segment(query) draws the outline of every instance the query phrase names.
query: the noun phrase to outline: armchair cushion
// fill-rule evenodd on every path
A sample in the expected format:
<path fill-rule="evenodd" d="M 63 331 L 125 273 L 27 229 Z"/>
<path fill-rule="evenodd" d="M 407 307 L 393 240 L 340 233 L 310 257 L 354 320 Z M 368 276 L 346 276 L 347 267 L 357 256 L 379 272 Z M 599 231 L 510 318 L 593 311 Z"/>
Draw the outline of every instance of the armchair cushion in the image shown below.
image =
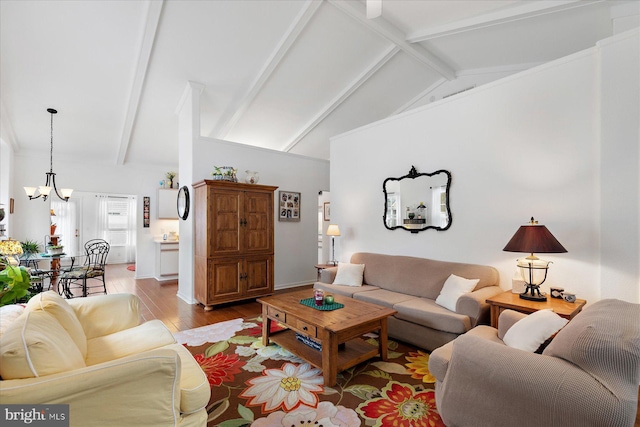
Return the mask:
<path fill-rule="evenodd" d="M 17 304 L 11 304 L 0 307 L 0 338 L 4 333 L 4 332 L 12 322 L 22 315 L 25 309 L 24 306 Z"/>
<path fill-rule="evenodd" d="M 81 368 L 86 366 L 83 356 L 71 337 L 54 316 L 41 310 L 27 311 L 12 323 L 0 339 L 0 376 L 4 379 L 15 379 L 39 377 Z"/>
<path fill-rule="evenodd" d="M 135 327 L 130 328 L 107 335 L 93 338 L 87 341 L 87 346 L 86 365 L 90 366 L 112 360 L 143 352 L 166 345 L 176 343 L 175 339 L 171 333 L 160 320 L 155 319 L 146 322 Z"/>
<path fill-rule="evenodd" d="M 54 291 L 46 291 L 38 294 L 29 300 L 26 306 L 26 310 L 31 311 L 42 310 L 54 316 L 59 323 L 67 332 L 85 358 L 87 351 L 86 337 L 84 330 L 75 313 L 67 301 Z"/>
<path fill-rule="evenodd" d="M 68 300 L 68 304 L 73 308 L 75 313 L 85 332 L 87 340 L 97 337 L 106 335 L 137 326 L 140 322 L 141 318 L 140 311 L 140 301 L 137 296 L 130 294 L 111 294 L 100 296 L 100 298 L 79 298 Z"/>

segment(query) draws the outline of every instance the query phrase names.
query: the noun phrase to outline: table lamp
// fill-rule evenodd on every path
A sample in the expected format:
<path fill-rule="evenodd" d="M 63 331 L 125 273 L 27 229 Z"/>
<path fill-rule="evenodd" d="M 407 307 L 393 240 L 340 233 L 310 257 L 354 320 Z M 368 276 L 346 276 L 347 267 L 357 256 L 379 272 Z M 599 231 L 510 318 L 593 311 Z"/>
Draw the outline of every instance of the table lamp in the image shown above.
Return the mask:
<path fill-rule="evenodd" d="M 546 301 L 546 296 L 541 294 L 539 289 L 541 285 L 546 279 L 548 267 L 551 262 L 539 259 L 534 253 L 566 253 L 567 251 L 558 241 L 544 225 L 539 225 L 532 216 L 529 224 L 520 227 L 507 244 L 502 250 L 512 252 L 521 252 L 530 253 L 530 256 L 517 260 L 517 266 L 526 285 L 526 291 L 520 294 L 520 298 L 535 301 Z"/>
<path fill-rule="evenodd" d="M 335 240 L 334 240 L 336 236 L 340 236 L 340 231 L 338 225 L 334 224 L 330 224 L 327 229 L 326 234 L 327 236 L 331 236 L 332 248 L 332 258 L 330 262 L 329 263 L 333 265 L 337 265 L 337 261 L 335 259 Z"/>

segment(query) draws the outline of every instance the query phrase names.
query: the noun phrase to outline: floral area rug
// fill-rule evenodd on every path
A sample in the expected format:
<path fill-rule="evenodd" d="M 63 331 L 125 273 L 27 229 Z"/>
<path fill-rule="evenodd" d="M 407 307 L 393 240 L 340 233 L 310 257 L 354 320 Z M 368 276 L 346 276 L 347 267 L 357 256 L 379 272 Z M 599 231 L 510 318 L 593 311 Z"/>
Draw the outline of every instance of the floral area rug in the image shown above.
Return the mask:
<path fill-rule="evenodd" d="M 263 346 L 261 338 L 262 330 L 262 318 L 246 319 L 237 319 L 176 333 L 176 339 L 190 350 L 207 376 L 212 388 L 212 396 L 207 410 L 209 414 L 208 426 L 231 427 L 287 427 L 296 426 L 351 427 L 360 426 L 429 427 L 444 426 L 436 409 L 434 389 L 435 380 L 428 370 L 429 354 L 406 344 L 389 340 L 388 362 L 374 358 L 338 374 L 337 386 L 323 386 L 322 372 L 278 345 Z M 378 346 L 376 334 L 367 334 L 364 338 L 374 346 Z M 283 327 L 274 322 L 270 328 L 274 333 Z"/>

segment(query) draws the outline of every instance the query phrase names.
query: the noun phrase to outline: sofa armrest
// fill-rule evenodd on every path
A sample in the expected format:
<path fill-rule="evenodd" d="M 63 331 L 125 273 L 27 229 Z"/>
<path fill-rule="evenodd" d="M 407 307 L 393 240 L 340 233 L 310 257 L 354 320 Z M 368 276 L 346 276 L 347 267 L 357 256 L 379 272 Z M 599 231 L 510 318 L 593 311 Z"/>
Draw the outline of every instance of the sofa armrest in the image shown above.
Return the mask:
<path fill-rule="evenodd" d="M 337 273 L 338 268 L 336 267 L 328 267 L 330 268 L 325 268 L 320 271 L 320 277 L 319 282 L 332 284 L 334 280 Z"/>
<path fill-rule="evenodd" d="M 558 358 L 527 352 L 472 335 L 462 335 L 453 342 L 451 357 L 444 381 L 437 387 L 436 396 L 438 409 L 446 425 L 473 426 L 517 425 L 522 426 L 558 425 L 607 425 L 612 418 L 619 419 L 621 413 L 629 409 L 619 397 L 614 395 L 590 375 L 576 366 Z M 517 410 L 505 410 L 505 408 L 517 408 Z M 459 405 L 464 401 L 464 409 Z"/>
<path fill-rule="evenodd" d="M 80 369 L 42 377 L 18 380 L 0 381 L 0 400 L 5 404 L 69 404 L 70 416 L 74 425 L 122 426 L 127 425 L 146 426 L 175 425 L 180 416 L 179 408 L 180 392 L 179 388 L 181 367 L 179 355 L 174 350 L 164 349 L 156 349 L 136 355 Z"/>
<path fill-rule="evenodd" d="M 87 339 L 98 337 L 110 334 L 139 325 L 141 320 L 140 307 L 140 301 L 138 297 L 132 294 L 123 293 L 121 294 L 114 294 L 94 296 L 90 298 L 77 298 L 68 300 L 69 305 L 73 308 L 84 330 Z"/>
<path fill-rule="evenodd" d="M 498 325 L 498 337 L 502 340 L 507 331 L 518 321 L 528 316 L 528 314 L 519 312 L 512 310 L 508 309 L 501 312 L 499 316 Z"/>
<path fill-rule="evenodd" d="M 466 315 L 470 318 L 472 328 L 479 324 L 489 324 L 489 305 L 485 300 L 504 291 L 498 286 L 488 286 L 462 295 L 458 300 L 456 306 L 456 313 Z"/>

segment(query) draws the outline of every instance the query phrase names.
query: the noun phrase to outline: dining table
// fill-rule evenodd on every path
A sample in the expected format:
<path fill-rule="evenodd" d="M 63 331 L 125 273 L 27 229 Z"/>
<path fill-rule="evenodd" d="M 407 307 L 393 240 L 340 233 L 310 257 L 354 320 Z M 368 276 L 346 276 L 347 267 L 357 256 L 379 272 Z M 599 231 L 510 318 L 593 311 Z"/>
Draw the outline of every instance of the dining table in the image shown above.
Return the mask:
<path fill-rule="evenodd" d="M 77 261 L 87 255 L 80 253 L 62 253 L 58 254 L 38 253 L 22 254 L 19 259 L 21 264 L 31 269 L 32 276 L 40 279 L 40 282 L 35 282 L 35 288 L 40 291 L 44 291 L 44 279 L 48 278 L 50 282 L 48 289 L 52 289 L 60 293 L 58 287 L 58 278 L 60 274 L 73 269 Z M 40 269 L 39 262 L 50 262 L 49 269 Z M 70 264 L 62 265 L 61 260 L 69 260 Z"/>

